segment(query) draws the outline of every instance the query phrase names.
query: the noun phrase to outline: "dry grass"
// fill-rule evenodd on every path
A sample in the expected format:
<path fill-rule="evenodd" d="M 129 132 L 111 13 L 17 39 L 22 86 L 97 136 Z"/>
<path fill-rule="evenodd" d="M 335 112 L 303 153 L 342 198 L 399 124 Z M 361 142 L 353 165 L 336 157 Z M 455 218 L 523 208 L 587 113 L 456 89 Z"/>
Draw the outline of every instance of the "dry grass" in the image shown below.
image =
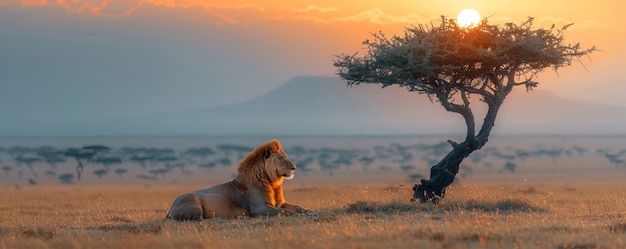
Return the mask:
<path fill-rule="evenodd" d="M 286 187 L 287 200 L 318 211 L 319 217 L 264 217 L 236 220 L 213 219 L 200 222 L 179 222 L 162 220 L 172 200 L 177 194 L 198 188 L 197 186 L 175 187 L 46 187 L 23 189 L 0 189 L 0 248 L 271 248 L 553 248 L 557 249 L 626 248 L 626 184 L 584 185 L 549 184 L 532 186 L 522 185 L 497 185 L 471 184 L 455 185 L 447 192 L 448 196 L 438 205 L 412 203 L 408 201 L 411 194 L 410 186 L 370 186 L 354 184 L 345 186 L 320 185 L 305 187 Z"/>

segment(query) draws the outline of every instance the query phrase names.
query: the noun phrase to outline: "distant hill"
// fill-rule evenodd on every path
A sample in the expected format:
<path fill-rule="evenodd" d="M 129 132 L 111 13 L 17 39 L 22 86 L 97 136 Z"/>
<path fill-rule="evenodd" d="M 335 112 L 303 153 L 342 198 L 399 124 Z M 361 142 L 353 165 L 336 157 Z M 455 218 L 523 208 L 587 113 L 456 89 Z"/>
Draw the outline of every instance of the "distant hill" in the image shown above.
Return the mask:
<path fill-rule="evenodd" d="M 396 134 L 461 134 L 465 132 L 464 122 L 458 114 L 446 112 L 437 102 L 431 103 L 427 96 L 409 92 L 404 89 L 395 87 L 381 88 L 377 85 L 363 85 L 349 87 L 337 77 L 298 77 L 267 93 L 241 103 L 200 110 L 103 120 L 94 120 L 58 126 L 60 134 L 77 135 L 270 135 L 346 135 L 369 134 L 373 135 Z M 521 88 L 515 90 L 507 99 L 501 109 L 493 132 L 501 134 L 591 134 L 626 133 L 626 108 L 599 105 L 562 99 L 549 92 L 538 90 L 526 92 Z M 473 98 L 477 122 L 482 122 L 483 103 Z"/>
<path fill-rule="evenodd" d="M 420 96 L 399 88 L 388 88 L 384 89 L 374 85 L 363 85 L 349 88 L 344 81 L 333 77 L 298 77 L 267 93 L 247 101 L 230 105 L 200 110 L 154 115 L 126 120 L 125 125 L 131 126 L 135 129 L 141 127 L 144 132 L 151 130 L 157 132 L 182 134 L 186 133 L 199 134 L 294 134 L 381 134 L 451 132 L 458 130 L 458 126 L 462 127 L 462 120 L 455 115 L 444 111 L 437 103 L 431 103 L 426 96 Z M 457 122 L 440 122 L 457 119 Z M 427 120 L 437 120 L 432 122 Z"/>

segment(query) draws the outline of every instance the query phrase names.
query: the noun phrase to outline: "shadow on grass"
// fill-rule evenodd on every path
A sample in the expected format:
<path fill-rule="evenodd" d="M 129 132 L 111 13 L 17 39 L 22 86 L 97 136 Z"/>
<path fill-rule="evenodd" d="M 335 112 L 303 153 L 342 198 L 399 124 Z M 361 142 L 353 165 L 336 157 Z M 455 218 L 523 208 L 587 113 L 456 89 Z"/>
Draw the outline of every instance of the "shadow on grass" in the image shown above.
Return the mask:
<path fill-rule="evenodd" d="M 525 213 L 544 212 L 545 210 L 539 207 L 534 206 L 528 202 L 521 200 L 513 199 L 511 200 L 506 200 L 494 202 L 484 201 L 468 201 L 464 203 L 454 204 L 456 203 L 444 204 L 441 207 L 447 210 L 458 210 L 460 209 L 470 211 L 480 211 L 488 213 Z"/>
<path fill-rule="evenodd" d="M 54 239 L 56 232 L 54 228 L 43 227 L 25 228 L 16 228 L 0 227 L 0 237 L 9 236 L 13 236 L 21 238 L 28 238 L 46 240 L 50 240 Z"/>
<path fill-rule="evenodd" d="M 605 248 L 597 244 L 561 244 L 563 245 L 559 245 L 555 248 L 560 249 L 601 249 Z"/>
<path fill-rule="evenodd" d="M 497 202 L 481 201 L 451 202 L 436 204 L 421 204 L 405 202 L 399 202 L 381 203 L 370 201 L 359 201 L 349 204 L 343 209 L 337 209 L 333 211 L 340 213 L 342 212 L 353 213 L 378 214 L 410 213 L 421 212 L 431 212 L 435 210 L 443 210 L 451 212 L 459 211 L 463 210 L 468 211 L 491 213 L 518 213 L 523 212 L 527 213 L 534 212 L 544 212 L 544 209 L 534 206 L 523 200 L 506 200 Z"/>
<path fill-rule="evenodd" d="M 159 234 L 163 231 L 164 221 L 148 221 L 150 222 L 138 223 L 112 224 L 103 225 L 93 228 L 86 228 L 91 229 L 107 232 L 117 231 L 132 234 Z"/>
<path fill-rule="evenodd" d="M 626 233 L 626 223 L 620 223 L 609 226 L 608 228 L 611 232 L 618 233 Z"/>
<path fill-rule="evenodd" d="M 353 214 L 358 214 L 362 213 L 369 214 L 385 214 L 402 213 L 423 211 L 428 212 L 433 210 L 434 206 L 429 204 L 425 205 L 417 205 L 419 204 L 401 202 L 381 203 L 370 201 L 358 201 L 354 203 L 349 203 L 345 209 L 339 209 L 333 210 L 337 213 L 345 212 Z"/>

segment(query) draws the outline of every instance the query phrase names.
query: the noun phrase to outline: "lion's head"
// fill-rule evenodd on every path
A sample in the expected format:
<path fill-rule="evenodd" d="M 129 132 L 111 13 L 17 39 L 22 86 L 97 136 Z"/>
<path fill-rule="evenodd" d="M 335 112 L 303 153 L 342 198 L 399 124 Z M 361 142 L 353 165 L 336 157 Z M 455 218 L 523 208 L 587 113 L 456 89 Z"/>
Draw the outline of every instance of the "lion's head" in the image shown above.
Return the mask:
<path fill-rule="evenodd" d="M 244 158 L 241 162 L 237 170 L 239 174 L 243 176 L 251 182 L 261 182 L 268 183 L 274 186 L 282 184 L 283 179 L 292 179 L 296 169 L 296 165 L 289 159 L 287 154 L 283 150 L 279 141 L 274 139 L 267 142 L 259 146 Z"/>

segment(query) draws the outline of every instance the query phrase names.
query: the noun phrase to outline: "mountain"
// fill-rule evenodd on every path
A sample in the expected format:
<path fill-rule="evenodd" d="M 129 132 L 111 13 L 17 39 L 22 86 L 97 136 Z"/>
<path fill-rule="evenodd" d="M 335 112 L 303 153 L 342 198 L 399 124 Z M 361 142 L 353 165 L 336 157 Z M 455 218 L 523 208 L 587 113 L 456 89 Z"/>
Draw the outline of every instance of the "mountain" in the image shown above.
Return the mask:
<path fill-rule="evenodd" d="M 298 77 L 269 92 L 244 102 L 207 109 L 113 119 L 84 121 L 50 127 L 51 131 L 66 135 L 339 135 L 365 134 L 374 135 L 397 134 L 463 134 L 465 130 L 464 121 L 458 114 L 446 112 L 437 102 L 432 102 L 424 95 L 409 92 L 402 88 L 393 87 L 381 88 L 377 85 L 361 85 L 347 88 L 345 82 L 336 77 Z M 520 88 L 515 90 L 507 98 L 500 111 L 493 132 L 503 134 L 609 134 L 626 133 L 626 108 L 600 105 L 562 99 L 549 92 L 538 90 L 526 92 Z M 477 99 L 471 99 L 479 127 L 485 110 Z"/>
<path fill-rule="evenodd" d="M 505 133 L 511 133 L 544 134 L 548 133 L 561 134 L 626 134 L 626 108 L 622 107 L 590 103 L 583 102 L 566 99 L 561 98 L 550 92 L 538 90 L 527 92 L 517 88 L 505 101 L 498 116 L 497 126 L 501 127 L 495 130 Z"/>
<path fill-rule="evenodd" d="M 332 77 L 298 77 L 267 93 L 247 101 L 231 105 L 207 109 L 129 118 L 102 126 L 108 129 L 115 128 L 115 132 L 122 132 L 127 129 L 151 134 L 204 134 L 208 135 L 255 134 L 288 134 L 292 135 L 303 134 L 381 134 L 449 132 L 462 128 L 462 120 L 455 115 L 442 110 L 438 103 L 432 103 L 426 98 L 399 88 L 381 88 L 375 85 L 362 85 L 348 88 L 343 80 Z M 440 120 L 454 120 L 458 121 L 441 123 Z"/>

